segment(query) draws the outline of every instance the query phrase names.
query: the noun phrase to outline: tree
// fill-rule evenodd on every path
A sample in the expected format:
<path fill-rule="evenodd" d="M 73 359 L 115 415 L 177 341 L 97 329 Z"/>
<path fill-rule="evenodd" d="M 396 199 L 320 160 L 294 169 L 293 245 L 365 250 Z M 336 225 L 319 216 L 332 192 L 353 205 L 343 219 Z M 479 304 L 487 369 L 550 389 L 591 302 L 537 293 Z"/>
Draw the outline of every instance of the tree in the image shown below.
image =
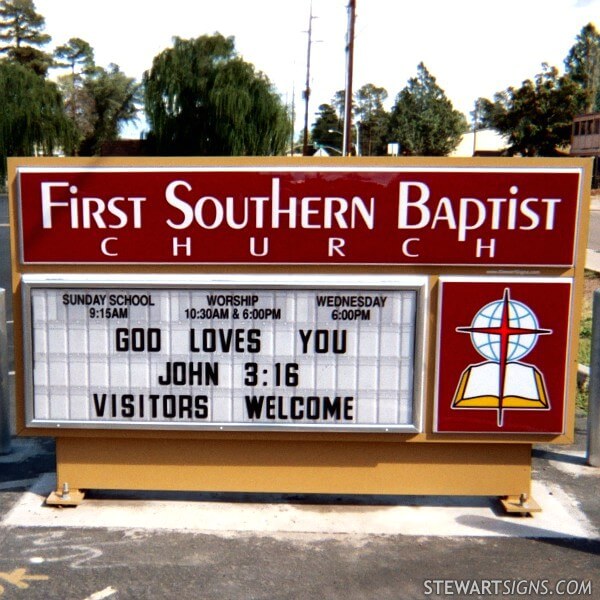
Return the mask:
<path fill-rule="evenodd" d="M 51 57 L 38 48 L 45 45 L 52 39 L 49 35 L 42 33 L 45 23 L 44 17 L 37 13 L 32 0 L 0 0 L 0 40 L 8 43 L 0 48 L 0 53 L 4 53 L 13 61 L 29 67 L 39 75 L 45 76 L 51 63 Z"/>
<path fill-rule="evenodd" d="M 391 113 L 389 138 L 400 143 L 403 152 L 410 155 L 445 156 L 455 149 L 467 127 L 465 116 L 453 109 L 452 105 L 427 69 L 421 62 L 417 69 L 417 76 L 409 80 L 407 85 L 398 95 Z"/>
<path fill-rule="evenodd" d="M 94 51 L 88 42 L 79 38 L 70 38 L 67 43 L 58 47 L 54 51 L 54 65 L 61 68 L 71 68 L 71 75 L 76 76 L 81 74 L 75 71 L 77 66 L 81 67 L 81 71 L 84 72 L 92 70 L 94 66 Z"/>
<path fill-rule="evenodd" d="M 337 112 L 340 122 L 343 122 L 345 115 L 345 91 L 344 89 L 336 91 L 332 99 L 330 104 Z"/>
<path fill-rule="evenodd" d="M 581 86 L 584 91 L 582 102 L 581 112 L 591 112 L 600 111 L 600 34 L 593 24 L 589 23 L 582 29 L 564 61 L 566 72 L 573 80 Z"/>
<path fill-rule="evenodd" d="M 356 107 L 355 112 L 356 124 L 360 129 L 360 150 L 362 155 L 367 156 L 386 154 L 386 143 L 390 117 L 383 105 L 388 95 L 385 89 L 369 83 L 362 86 L 355 94 Z"/>
<path fill-rule="evenodd" d="M 544 64 L 543 69 L 533 80 L 525 80 L 519 89 L 511 87 L 495 95 L 493 102 L 487 99 L 479 99 L 479 105 L 484 125 L 494 129 L 508 138 L 510 145 L 507 152 L 527 156 L 553 156 L 560 153 L 560 148 L 569 144 L 573 117 L 579 112 L 584 94 L 580 85 L 567 75 L 560 76 L 557 69 Z"/>
<path fill-rule="evenodd" d="M 280 154 L 285 150 L 291 125 L 285 108 L 266 77 L 236 55 L 233 38 L 217 34 L 188 40 L 175 37 L 172 46 L 155 57 L 151 68 L 143 77 L 145 108 L 151 130 L 149 138 L 158 154 L 183 155 L 265 155 Z"/>
<path fill-rule="evenodd" d="M 471 122 L 471 128 L 473 132 L 476 132 L 485 129 L 486 125 L 483 114 L 482 102 L 484 102 L 482 98 L 478 98 L 475 102 L 473 111 L 470 112 Z"/>
<path fill-rule="evenodd" d="M 314 144 L 324 147 L 328 152 L 332 152 L 342 155 L 342 141 L 343 135 L 341 132 L 343 124 L 332 105 L 328 104 L 321 104 L 319 107 L 319 112 L 316 120 L 312 127 L 311 134 L 311 138 Z"/>
<path fill-rule="evenodd" d="M 352 103 L 353 123 L 351 134 L 354 151 L 367 156 L 385 154 L 386 148 L 386 140 L 389 124 L 389 115 L 382 106 L 387 97 L 387 92 L 384 88 L 378 87 L 373 84 L 366 84 L 355 92 Z M 313 127 L 313 140 L 321 145 L 333 147 L 335 149 L 341 148 L 342 140 L 339 133 L 331 133 L 330 129 L 341 133 L 344 127 L 345 107 L 345 94 L 344 89 L 336 92 L 330 104 L 324 104 L 319 107 L 320 113 Z M 357 130 L 361 131 L 357 137 Z"/>
<path fill-rule="evenodd" d="M 70 38 L 67 43 L 56 48 L 54 52 L 55 66 L 59 68 L 66 68 L 71 70 L 70 74 L 59 76 L 58 81 L 59 88 L 63 96 L 66 114 L 73 124 L 76 135 L 69 146 L 64 148 L 66 155 L 77 155 L 84 140 L 90 138 L 94 132 L 94 125 L 98 119 L 94 100 L 89 90 L 84 87 L 84 77 L 95 74 L 94 51 L 87 41 L 77 38 Z"/>
<path fill-rule="evenodd" d="M 73 156 L 80 154 L 80 148 L 84 140 L 89 139 L 94 135 L 94 126 L 97 120 L 96 109 L 94 99 L 88 90 L 84 87 L 82 82 L 74 75 L 69 74 L 58 77 L 58 83 L 59 89 L 63 98 L 64 109 L 67 117 L 72 122 L 74 130 L 74 135 L 69 144 L 64 149 L 66 155 Z"/>
<path fill-rule="evenodd" d="M 93 103 L 92 132 L 84 136 L 80 149 L 81 155 L 92 155 L 99 154 L 103 143 L 117 139 L 121 125 L 136 120 L 137 106 L 140 88 L 134 79 L 126 76 L 120 69 L 118 65 L 110 64 L 108 68 L 95 67 L 88 73 L 83 82 L 83 91 L 86 97 L 84 101 Z"/>
<path fill-rule="evenodd" d="M 3 179 L 6 174 L 6 156 L 26 156 L 38 153 L 51 154 L 54 148 L 69 144 L 74 132 L 69 120 L 65 117 L 61 96 L 55 84 L 46 81 L 27 68 L 7 61 L 0 61 L 0 98 L 2 98 L 2 109 L 0 113 L 0 175 Z"/>
<path fill-rule="evenodd" d="M 54 55 L 57 67 L 70 69 L 72 73 L 59 77 L 59 86 L 64 97 L 65 109 L 77 133 L 72 146 L 64 149 L 67 154 L 95 155 L 99 153 L 103 143 L 117 139 L 121 125 L 135 120 L 141 87 L 131 78 L 127 77 L 116 64 L 110 64 L 107 70 L 94 64 L 94 50 L 88 42 L 79 38 L 70 38 L 67 43 L 56 48 Z"/>
<path fill-rule="evenodd" d="M 209 96 L 211 102 L 216 109 L 215 138 L 220 146 L 220 152 L 235 155 L 267 155 L 280 154 L 284 151 L 290 131 L 290 121 L 285 107 L 278 96 L 273 92 L 271 84 L 264 75 L 255 73 L 253 66 L 239 58 L 234 58 L 221 66 L 215 80 L 215 84 Z"/>
<path fill-rule="evenodd" d="M 364 85 L 355 92 L 355 101 L 356 105 L 354 109 L 357 117 L 364 121 L 369 119 L 376 111 L 383 109 L 383 104 L 388 96 L 388 94 L 384 87 L 378 87 L 371 83 L 369 83 Z"/>

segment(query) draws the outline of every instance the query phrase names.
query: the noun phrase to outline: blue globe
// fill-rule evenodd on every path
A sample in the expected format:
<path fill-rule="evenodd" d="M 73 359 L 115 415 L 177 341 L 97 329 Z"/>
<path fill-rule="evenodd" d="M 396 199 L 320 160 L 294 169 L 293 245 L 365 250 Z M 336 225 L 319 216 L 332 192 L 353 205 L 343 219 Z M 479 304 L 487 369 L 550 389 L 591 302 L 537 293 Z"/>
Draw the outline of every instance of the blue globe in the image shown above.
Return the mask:
<path fill-rule="evenodd" d="M 520 301 L 508 300 L 508 309 L 509 327 L 532 329 L 539 329 L 538 321 L 532 310 Z M 500 362 L 500 354 L 501 336 L 496 334 L 471 332 L 471 340 L 476 350 L 486 359 L 496 362 Z M 504 300 L 497 300 L 486 305 L 477 312 L 470 327 L 476 328 L 487 327 L 500 327 L 502 323 L 502 315 L 504 308 Z M 519 334 L 509 336 L 507 354 L 507 361 L 516 361 L 527 355 L 535 347 L 539 334 Z"/>

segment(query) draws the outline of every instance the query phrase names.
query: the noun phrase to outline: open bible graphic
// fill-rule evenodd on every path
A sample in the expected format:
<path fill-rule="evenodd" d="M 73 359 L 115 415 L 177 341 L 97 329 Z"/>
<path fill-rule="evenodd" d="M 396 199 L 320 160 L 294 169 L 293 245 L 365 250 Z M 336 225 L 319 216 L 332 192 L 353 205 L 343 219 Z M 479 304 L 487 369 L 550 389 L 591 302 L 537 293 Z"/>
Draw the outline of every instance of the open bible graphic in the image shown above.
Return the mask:
<path fill-rule="evenodd" d="M 552 330 L 539 328 L 537 317 L 529 307 L 510 298 L 510 290 L 506 288 L 502 299 L 494 301 L 486 305 L 477 312 L 470 327 L 457 327 L 456 332 L 469 333 L 475 348 L 487 361 L 470 365 L 463 371 L 452 402 L 452 409 L 491 409 L 497 411 L 497 425 L 503 427 L 504 410 L 548 410 L 550 405 L 542 373 L 534 366 L 519 361 L 535 347 L 540 335 L 552 334 Z"/>

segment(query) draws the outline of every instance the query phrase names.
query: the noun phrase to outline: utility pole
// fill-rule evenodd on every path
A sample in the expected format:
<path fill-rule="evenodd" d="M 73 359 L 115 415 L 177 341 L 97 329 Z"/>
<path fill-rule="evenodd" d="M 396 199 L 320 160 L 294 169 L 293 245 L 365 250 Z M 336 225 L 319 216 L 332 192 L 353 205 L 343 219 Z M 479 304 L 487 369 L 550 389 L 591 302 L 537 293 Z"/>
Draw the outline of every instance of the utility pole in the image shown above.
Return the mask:
<path fill-rule="evenodd" d="M 343 156 L 350 155 L 352 146 L 352 89 L 353 67 L 354 41 L 356 13 L 356 0 L 349 0 L 348 9 L 348 24 L 346 54 L 346 77 L 345 100 L 345 113 L 343 135 Z"/>
<path fill-rule="evenodd" d="M 293 85 L 292 88 L 291 114 L 291 121 L 290 144 L 290 156 L 294 157 L 294 138 L 295 130 L 294 132 L 295 122 L 295 85 Z"/>
<path fill-rule="evenodd" d="M 306 80 L 305 90 L 303 91 L 303 95 L 305 103 L 304 128 L 303 141 L 303 155 L 308 156 L 308 122 L 310 90 L 310 62 L 311 56 L 312 34 L 312 23 L 313 19 L 312 6 L 312 0 L 310 4 L 309 24 L 308 31 L 307 57 Z"/>
<path fill-rule="evenodd" d="M 476 100 L 475 102 L 473 114 L 473 147 L 472 156 L 476 156 L 477 146 L 476 140 L 477 136 L 478 125 L 479 113 L 479 100 Z"/>

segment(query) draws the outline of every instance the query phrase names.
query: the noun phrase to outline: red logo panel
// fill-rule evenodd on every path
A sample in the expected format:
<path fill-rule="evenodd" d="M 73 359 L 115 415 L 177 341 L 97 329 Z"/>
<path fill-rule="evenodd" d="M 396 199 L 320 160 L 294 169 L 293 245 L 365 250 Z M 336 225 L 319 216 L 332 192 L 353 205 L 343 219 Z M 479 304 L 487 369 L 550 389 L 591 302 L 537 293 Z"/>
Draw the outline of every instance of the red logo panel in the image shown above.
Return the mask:
<path fill-rule="evenodd" d="M 438 371 L 435 431 L 441 432 L 517 433 L 558 434 L 564 431 L 567 355 L 569 343 L 569 319 L 571 296 L 571 279 L 497 279 L 463 280 L 447 278 L 441 282 L 438 348 Z"/>

